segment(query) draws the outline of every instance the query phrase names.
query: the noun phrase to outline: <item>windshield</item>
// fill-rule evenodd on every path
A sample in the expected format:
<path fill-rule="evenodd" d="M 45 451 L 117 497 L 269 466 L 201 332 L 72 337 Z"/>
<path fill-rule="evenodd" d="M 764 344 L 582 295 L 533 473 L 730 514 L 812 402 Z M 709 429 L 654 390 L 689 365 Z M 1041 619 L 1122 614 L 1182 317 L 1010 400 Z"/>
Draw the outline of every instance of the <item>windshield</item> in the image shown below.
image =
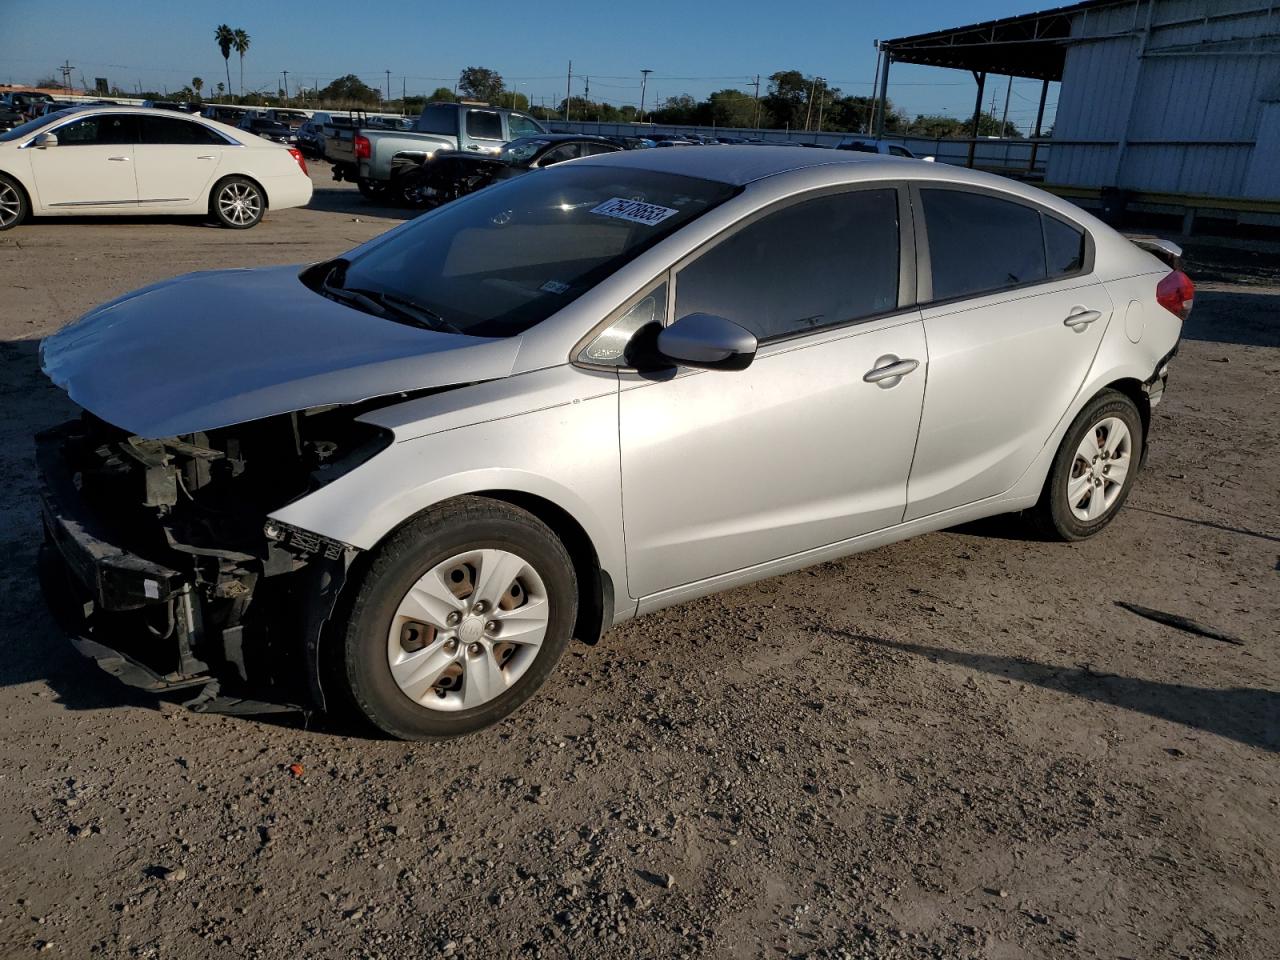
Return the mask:
<path fill-rule="evenodd" d="M 39 117 L 15 127 L 0 135 L 0 142 L 5 142 L 22 139 L 37 132 L 42 128 L 52 124 L 75 111 L 71 108 L 68 108 Z"/>
<path fill-rule="evenodd" d="M 555 313 L 647 249 L 734 194 L 737 188 L 721 183 L 623 167 L 575 164 L 495 185 L 441 207 L 366 252 L 353 257 L 342 272 L 341 286 L 349 291 L 392 298 L 433 315 L 444 326 L 472 336 L 505 337 L 521 333 Z"/>

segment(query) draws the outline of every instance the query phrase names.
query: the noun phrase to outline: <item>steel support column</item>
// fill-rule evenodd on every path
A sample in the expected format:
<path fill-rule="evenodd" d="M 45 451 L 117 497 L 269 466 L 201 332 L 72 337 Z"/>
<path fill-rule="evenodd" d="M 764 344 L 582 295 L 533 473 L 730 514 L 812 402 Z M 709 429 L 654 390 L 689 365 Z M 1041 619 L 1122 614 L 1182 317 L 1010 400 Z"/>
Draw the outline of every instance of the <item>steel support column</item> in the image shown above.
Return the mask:
<path fill-rule="evenodd" d="M 982 104 L 985 86 L 986 72 L 972 71 L 977 83 L 977 89 L 970 142 L 968 151 L 967 166 L 973 169 L 975 161 L 976 145 L 982 109 Z"/>

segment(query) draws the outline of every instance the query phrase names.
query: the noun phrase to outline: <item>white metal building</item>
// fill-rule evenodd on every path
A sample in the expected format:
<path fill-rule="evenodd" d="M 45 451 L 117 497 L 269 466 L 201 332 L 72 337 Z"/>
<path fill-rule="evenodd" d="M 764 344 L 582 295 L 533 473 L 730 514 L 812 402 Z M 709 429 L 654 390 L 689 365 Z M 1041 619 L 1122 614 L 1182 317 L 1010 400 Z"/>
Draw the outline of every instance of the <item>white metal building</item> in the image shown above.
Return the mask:
<path fill-rule="evenodd" d="M 1244 220 L 1273 222 L 1280 211 L 1280 3 L 1267 0 L 1088 0 L 1074 5 L 882 43 L 886 79 L 889 62 L 913 62 L 971 70 L 981 87 L 992 73 L 1061 81 L 1053 136 L 1045 142 L 1045 184 L 1084 197 L 1112 187 L 1131 192 L 1133 201 L 1157 209 L 1182 209 L 1193 215 L 1197 210 L 1223 212 Z"/>

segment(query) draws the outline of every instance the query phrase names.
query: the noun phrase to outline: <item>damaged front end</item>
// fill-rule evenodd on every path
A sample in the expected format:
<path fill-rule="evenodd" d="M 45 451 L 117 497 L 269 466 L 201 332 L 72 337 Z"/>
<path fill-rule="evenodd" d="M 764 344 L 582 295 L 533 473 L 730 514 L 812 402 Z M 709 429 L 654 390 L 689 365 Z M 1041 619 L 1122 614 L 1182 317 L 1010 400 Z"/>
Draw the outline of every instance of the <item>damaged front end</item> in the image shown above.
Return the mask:
<path fill-rule="evenodd" d="M 269 519 L 271 513 L 367 461 L 393 441 L 390 432 L 354 420 L 351 408 L 331 408 L 283 415 L 176 437 L 149 439 L 131 435 L 88 413 L 36 437 L 45 542 L 41 555 L 42 578 L 50 603 L 82 651 L 124 682 L 152 691 L 199 689 L 189 706 L 205 711 L 255 712 L 299 703 L 324 708 L 319 669 L 319 640 L 358 549 Z"/>

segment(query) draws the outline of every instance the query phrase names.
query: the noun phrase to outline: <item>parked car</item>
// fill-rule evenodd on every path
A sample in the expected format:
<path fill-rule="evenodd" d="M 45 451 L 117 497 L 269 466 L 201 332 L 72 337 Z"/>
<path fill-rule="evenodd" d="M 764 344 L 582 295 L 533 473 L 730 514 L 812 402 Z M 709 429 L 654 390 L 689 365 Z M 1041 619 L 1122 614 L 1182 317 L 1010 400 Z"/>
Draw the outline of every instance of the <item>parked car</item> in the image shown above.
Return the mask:
<path fill-rule="evenodd" d="M 0 132 L 11 129 L 25 122 L 26 118 L 24 114 L 0 103 Z"/>
<path fill-rule="evenodd" d="M 496 156 L 504 145 L 514 139 L 547 133 L 546 129 L 533 118 L 508 109 L 462 103 L 432 102 L 426 106 L 410 131 L 376 130 L 360 122 L 349 139 L 343 136 L 327 139 L 326 156 L 333 164 L 334 179 L 355 182 L 363 195 L 369 198 L 379 197 L 399 175 L 417 167 L 440 151 L 454 150 Z"/>
<path fill-rule="evenodd" d="M 508 143 L 496 158 L 459 152 L 444 152 L 397 178 L 398 199 L 411 206 L 422 208 L 437 206 L 498 182 L 573 159 L 620 151 L 621 147 L 603 137 L 583 134 L 542 134 L 536 137 L 521 138 Z"/>
<path fill-rule="evenodd" d="M 918 156 L 900 144 L 872 138 L 852 137 L 845 137 L 835 145 L 834 149 L 924 160 L 932 162 L 934 158 L 930 156 Z"/>
<path fill-rule="evenodd" d="M 324 159 L 324 148 L 325 140 L 323 132 L 323 125 L 313 120 L 308 120 L 295 130 L 297 146 L 307 156 L 318 159 Z"/>
<path fill-rule="evenodd" d="M 262 112 L 266 118 L 282 123 L 295 131 L 310 119 L 308 114 L 304 110 L 285 108 L 269 108 Z"/>
<path fill-rule="evenodd" d="M 283 144 L 295 144 L 297 140 L 296 132 L 286 124 L 257 114 L 247 114 L 238 125 L 238 129 L 245 131 L 266 140 Z"/>
<path fill-rule="evenodd" d="M 155 689 L 212 684 L 238 698 L 255 672 L 299 687 L 267 687 L 260 699 L 307 694 L 318 707 L 348 702 L 391 736 L 452 737 L 492 725 L 545 682 L 573 636 L 590 643 L 613 624 L 673 604 L 983 516 L 1018 511 L 1058 540 L 1090 538 L 1109 525 L 1133 487 L 1194 292 L 1189 279 L 1069 202 L 1022 184 L 958 167 L 911 165 L 863 154 L 727 146 L 715 150 L 629 151 L 581 159 L 484 189 L 323 263 L 186 275 L 110 302 L 43 341 L 42 368 L 85 414 L 37 438 L 43 492 L 45 589 L 81 647 L 117 674 Z"/>
<path fill-rule="evenodd" d="M 238 125 L 250 111 L 245 108 L 214 104 L 203 106 L 199 114 L 204 117 L 234 126 Z"/>
<path fill-rule="evenodd" d="M 210 216 L 226 227 L 243 228 L 255 226 L 267 209 L 306 205 L 313 189 L 301 153 L 256 139 L 217 121 L 136 107 L 87 107 L 62 111 L 29 122 L 0 135 L 0 230 L 11 229 L 31 214 L 51 216 L 160 213 Z"/>
<path fill-rule="evenodd" d="M 34 119 L 36 107 L 40 104 L 55 99 L 50 95 L 45 93 L 22 91 L 12 91 L 5 94 L 0 100 L 0 104 L 23 115 L 25 119 Z"/>

